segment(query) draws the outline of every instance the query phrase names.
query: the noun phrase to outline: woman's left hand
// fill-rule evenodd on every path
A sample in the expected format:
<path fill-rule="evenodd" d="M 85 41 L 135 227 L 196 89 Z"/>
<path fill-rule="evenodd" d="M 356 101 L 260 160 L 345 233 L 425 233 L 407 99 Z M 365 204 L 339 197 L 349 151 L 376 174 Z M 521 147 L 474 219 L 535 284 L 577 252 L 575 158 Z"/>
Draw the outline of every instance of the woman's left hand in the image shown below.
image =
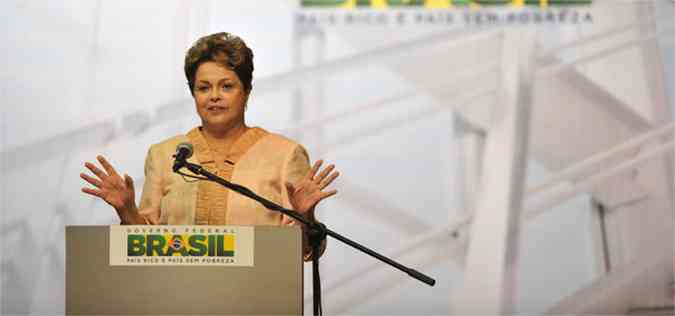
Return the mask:
<path fill-rule="evenodd" d="M 339 176 L 339 172 L 334 172 L 335 166 L 331 164 L 318 173 L 323 161 L 319 159 L 312 167 L 302 180 L 298 184 L 294 185 L 287 182 L 286 185 L 289 195 L 290 201 L 295 210 L 311 220 L 314 220 L 314 208 L 320 201 L 337 193 L 337 190 L 321 191 L 329 185 Z"/>

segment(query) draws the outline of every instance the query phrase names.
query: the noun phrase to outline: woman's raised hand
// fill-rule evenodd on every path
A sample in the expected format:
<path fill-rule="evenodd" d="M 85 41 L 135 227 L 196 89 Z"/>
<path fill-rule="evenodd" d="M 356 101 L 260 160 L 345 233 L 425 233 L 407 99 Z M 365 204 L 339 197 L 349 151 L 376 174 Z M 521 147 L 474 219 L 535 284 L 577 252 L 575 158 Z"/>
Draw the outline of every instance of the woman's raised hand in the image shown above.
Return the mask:
<path fill-rule="evenodd" d="M 302 180 L 298 184 L 294 185 L 290 183 L 286 183 L 286 187 L 289 193 L 290 201 L 296 211 L 308 217 L 313 220 L 313 214 L 315 206 L 322 200 L 336 194 L 337 190 L 323 191 L 330 184 L 339 176 L 339 172 L 334 172 L 335 166 L 331 164 L 326 167 L 319 174 L 319 170 L 323 162 L 322 160 L 318 160 L 312 167 Z"/>
<path fill-rule="evenodd" d="M 103 156 L 99 155 L 97 159 L 106 172 L 101 170 L 94 164 L 89 162 L 85 162 L 85 167 L 91 171 L 97 177 L 95 178 L 84 173 L 80 173 L 80 177 L 96 188 L 82 188 L 82 192 L 98 197 L 102 199 L 117 210 L 118 214 L 122 219 L 124 214 L 128 214 L 131 211 L 135 211 L 136 207 L 135 202 L 135 192 L 132 178 L 126 174 L 122 177 L 118 174 L 112 166 Z"/>

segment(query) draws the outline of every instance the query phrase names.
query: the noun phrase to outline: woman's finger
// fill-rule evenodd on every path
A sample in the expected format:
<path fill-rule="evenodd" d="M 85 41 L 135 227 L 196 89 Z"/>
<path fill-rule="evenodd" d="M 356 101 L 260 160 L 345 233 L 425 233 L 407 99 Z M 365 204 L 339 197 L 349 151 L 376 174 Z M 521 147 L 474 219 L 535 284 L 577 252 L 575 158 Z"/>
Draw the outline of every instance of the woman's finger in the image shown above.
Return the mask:
<path fill-rule="evenodd" d="M 339 172 L 334 172 L 320 182 L 319 187 L 321 190 L 325 188 L 333 182 L 340 174 Z"/>
<path fill-rule="evenodd" d="M 305 177 L 306 180 L 312 181 L 314 178 L 321 165 L 323 162 L 323 160 L 317 160 L 308 172 L 306 176 Z"/>
<path fill-rule="evenodd" d="M 289 195 L 293 195 L 295 192 L 295 188 L 293 184 L 289 182 L 286 182 L 285 185 L 287 190 L 289 194 Z"/>
<path fill-rule="evenodd" d="M 92 185 L 100 189 L 102 185 L 102 182 L 86 174 L 82 173 L 80 173 L 80 177 Z"/>
<path fill-rule="evenodd" d="M 319 201 L 320 201 L 328 197 L 335 195 L 337 192 L 337 190 L 330 190 L 332 191 L 321 192 L 319 199 Z"/>
<path fill-rule="evenodd" d="M 315 180 L 321 181 L 322 180 L 336 167 L 332 164 L 328 166 L 323 170 L 321 172 Z"/>
<path fill-rule="evenodd" d="M 92 163 L 88 162 L 85 162 L 85 167 L 88 169 L 98 177 L 100 178 L 98 179 L 104 180 L 107 176 L 107 175 Z"/>
<path fill-rule="evenodd" d="M 132 195 L 135 196 L 135 190 L 133 180 L 128 174 L 125 174 L 124 176 L 124 180 L 126 188 L 131 191 Z"/>
<path fill-rule="evenodd" d="M 97 159 L 101 164 L 106 171 L 109 176 L 113 176 L 118 174 L 116 172 L 115 170 L 112 166 L 102 155 L 98 155 L 97 158 Z"/>
<path fill-rule="evenodd" d="M 101 191 L 93 189 L 87 188 L 82 188 L 82 192 L 83 192 L 90 195 L 101 198 L 103 199 L 103 195 Z"/>

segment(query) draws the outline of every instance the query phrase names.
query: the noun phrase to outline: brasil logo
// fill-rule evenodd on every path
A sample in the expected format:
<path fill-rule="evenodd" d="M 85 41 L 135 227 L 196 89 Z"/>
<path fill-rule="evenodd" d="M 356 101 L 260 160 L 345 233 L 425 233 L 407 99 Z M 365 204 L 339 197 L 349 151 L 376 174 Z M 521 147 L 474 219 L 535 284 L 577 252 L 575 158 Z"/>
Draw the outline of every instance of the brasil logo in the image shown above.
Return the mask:
<path fill-rule="evenodd" d="M 189 257 L 233 257 L 235 254 L 235 234 L 184 234 L 180 235 L 176 234 L 129 234 L 127 237 L 127 255 L 131 257 L 170 257 L 174 256 Z"/>
<path fill-rule="evenodd" d="M 593 0 L 301 0 L 301 6 L 307 8 L 340 8 L 344 9 L 361 8 L 372 8 L 376 9 L 385 8 L 427 8 L 431 9 L 457 7 L 469 7 L 473 8 L 503 6 L 513 7 L 536 6 L 543 8 L 551 6 L 569 6 L 590 5 Z"/>

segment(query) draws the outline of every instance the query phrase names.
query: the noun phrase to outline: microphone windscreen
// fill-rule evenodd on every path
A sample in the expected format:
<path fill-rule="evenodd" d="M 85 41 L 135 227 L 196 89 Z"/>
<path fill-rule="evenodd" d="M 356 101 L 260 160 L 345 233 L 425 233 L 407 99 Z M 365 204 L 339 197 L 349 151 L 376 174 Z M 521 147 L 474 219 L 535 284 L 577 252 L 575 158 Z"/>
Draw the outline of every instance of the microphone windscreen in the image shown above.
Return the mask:
<path fill-rule="evenodd" d="M 176 151 L 178 153 L 183 149 L 187 151 L 187 154 L 185 155 L 185 159 L 187 159 L 191 157 L 193 153 L 193 147 L 191 143 L 187 142 L 183 142 L 178 145 L 177 144 Z"/>

